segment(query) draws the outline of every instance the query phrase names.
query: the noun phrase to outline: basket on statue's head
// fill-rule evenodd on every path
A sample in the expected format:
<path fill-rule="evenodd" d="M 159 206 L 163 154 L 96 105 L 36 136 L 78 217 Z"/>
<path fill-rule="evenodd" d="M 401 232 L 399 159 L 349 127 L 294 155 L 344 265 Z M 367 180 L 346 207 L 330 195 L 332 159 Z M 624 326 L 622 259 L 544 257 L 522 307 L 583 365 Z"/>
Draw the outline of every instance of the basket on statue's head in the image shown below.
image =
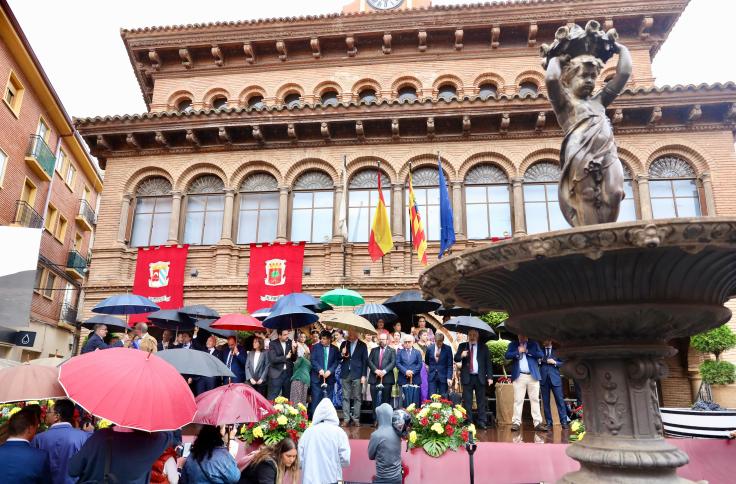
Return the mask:
<path fill-rule="evenodd" d="M 551 45 L 543 44 L 540 49 L 543 59 L 542 64 L 545 69 L 552 57 L 564 56 L 571 58 L 587 55 L 598 59 L 604 64 L 617 52 L 616 43 L 618 39 L 618 35 L 615 29 L 611 29 L 607 32 L 603 32 L 599 22 L 591 20 L 586 23 L 585 29 L 576 24 L 559 27 L 555 35 L 555 40 Z"/>

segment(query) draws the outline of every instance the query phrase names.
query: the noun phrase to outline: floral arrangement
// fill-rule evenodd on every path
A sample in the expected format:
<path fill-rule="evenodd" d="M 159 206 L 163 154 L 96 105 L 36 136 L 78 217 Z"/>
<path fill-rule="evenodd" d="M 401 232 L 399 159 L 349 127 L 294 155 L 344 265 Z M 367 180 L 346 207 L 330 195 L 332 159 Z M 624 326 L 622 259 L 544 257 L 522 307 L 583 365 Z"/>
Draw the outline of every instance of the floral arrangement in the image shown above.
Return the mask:
<path fill-rule="evenodd" d="M 570 431 L 569 442 L 576 442 L 582 440 L 584 436 L 586 431 L 584 422 L 583 417 L 583 404 L 573 409 L 573 415 L 577 418 L 573 420 L 570 426 Z"/>
<path fill-rule="evenodd" d="M 38 432 L 45 431 L 48 427 L 45 421 L 47 412 L 53 408 L 54 402 L 53 400 L 41 401 L 34 400 L 32 401 L 20 402 L 0 405 L 0 426 L 2 426 L 16 413 L 26 406 L 31 405 L 39 405 L 41 409 L 40 426 L 39 424 Z"/>
<path fill-rule="evenodd" d="M 274 445 L 287 436 L 297 442 L 305 430 L 311 425 L 308 419 L 307 408 L 301 403 L 295 404 L 283 397 L 277 397 L 273 402 L 273 409 L 265 414 L 258 422 L 250 423 L 242 427 L 240 433 L 240 438 L 250 443 L 260 441 L 267 445 Z"/>
<path fill-rule="evenodd" d="M 434 393 L 429 400 L 424 401 L 419 409 L 414 403 L 405 409 L 412 417 L 411 430 L 408 437 L 410 448 L 422 447 L 429 456 L 438 457 L 445 453 L 448 449 L 455 450 L 468 441 L 471 431 L 474 435 L 476 431 L 474 424 L 465 425 L 467 418 L 467 411 L 460 405 L 455 405 L 450 401 Z"/>

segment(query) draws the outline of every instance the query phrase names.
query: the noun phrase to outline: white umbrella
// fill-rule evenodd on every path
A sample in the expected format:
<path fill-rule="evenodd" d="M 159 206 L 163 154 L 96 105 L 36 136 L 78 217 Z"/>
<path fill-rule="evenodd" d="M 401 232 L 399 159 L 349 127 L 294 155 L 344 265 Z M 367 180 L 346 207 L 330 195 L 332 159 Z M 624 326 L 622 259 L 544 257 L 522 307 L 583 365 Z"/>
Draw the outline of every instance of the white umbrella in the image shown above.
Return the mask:
<path fill-rule="evenodd" d="M 344 311 L 345 312 L 333 311 L 325 311 L 318 316 L 321 323 L 340 329 L 347 330 L 353 330 L 359 333 L 377 334 L 376 330 L 370 322 L 370 321 L 352 312 Z"/>

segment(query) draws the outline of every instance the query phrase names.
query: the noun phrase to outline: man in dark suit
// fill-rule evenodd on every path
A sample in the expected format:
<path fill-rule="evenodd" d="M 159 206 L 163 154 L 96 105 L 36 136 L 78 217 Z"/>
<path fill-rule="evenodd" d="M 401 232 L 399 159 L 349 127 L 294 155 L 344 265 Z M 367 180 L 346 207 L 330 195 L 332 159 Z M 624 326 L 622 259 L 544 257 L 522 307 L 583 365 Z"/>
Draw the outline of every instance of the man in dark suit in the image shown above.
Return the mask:
<path fill-rule="evenodd" d="M 0 448 L 0 462 L 2 466 L 0 481 L 7 484 L 45 484 L 53 482 L 51 473 L 48 451 L 31 447 L 30 442 L 36 433 L 39 423 L 36 416 L 29 411 L 22 410 L 11 416 L 8 422 L 8 440 Z"/>
<path fill-rule="evenodd" d="M 327 398 L 332 399 L 333 394 L 336 381 L 335 372 L 340 361 L 339 352 L 337 348 L 331 344 L 331 333 L 325 330 L 320 333 L 320 343 L 314 346 L 311 352 L 311 363 L 310 382 L 312 395 L 312 399 L 310 403 L 309 413 L 312 417 L 317 406 L 323 397 L 323 389 L 322 384 L 326 383 Z"/>
<path fill-rule="evenodd" d="M 504 358 L 512 361 L 512 379 L 514 391 L 514 405 L 511 430 L 516 431 L 520 430 L 523 405 L 526 395 L 528 394 L 531 407 L 531 412 L 535 431 L 546 431 L 547 429 L 542 423 L 539 401 L 539 382 L 541 378 L 538 361 L 544 357 L 541 347 L 536 341 L 530 340 L 524 335 L 518 335 L 518 341 L 510 342 Z"/>
<path fill-rule="evenodd" d="M 233 373 L 236 377 L 232 378 L 224 378 L 223 383 L 245 383 L 245 368 L 247 356 L 247 352 L 242 346 L 238 344 L 236 336 L 231 335 L 227 339 L 227 348 L 220 355 L 223 362 Z"/>
<path fill-rule="evenodd" d="M 568 428 L 568 422 L 567 415 L 562 388 L 562 380 L 560 374 L 560 370 L 563 360 L 558 357 L 550 339 L 543 342 L 543 348 L 544 356 L 541 360 L 540 369 L 540 388 L 543 403 L 544 413 L 548 428 L 551 428 L 553 422 L 552 417 L 550 403 L 550 390 L 552 391 L 556 404 L 561 425 L 563 429 Z"/>
<path fill-rule="evenodd" d="M 195 382 L 196 395 L 209 391 L 217 387 L 221 382 L 221 377 L 214 377 L 198 376 Z M 213 335 L 210 335 L 205 342 L 205 347 L 204 351 L 216 358 L 222 361 L 223 357 L 222 352 L 216 347 L 217 343 L 217 337 Z"/>
<path fill-rule="evenodd" d="M 425 363 L 428 367 L 428 391 L 429 395 L 438 394 L 446 396 L 452 381 L 453 371 L 453 357 L 451 348 L 444 344 L 444 334 L 438 331 L 437 335 L 435 335 L 435 344 L 429 345 L 425 355 Z"/>
<path fill-rule="evenodd" d="M 407 384 L 411 384 L 421 386 L 421 371 L 423 364 L 421 351 L 414 347 L 414 338 L 411 334 L 403 335 L 402 346 L 397 352 L 396 359 L 396 365 L 398 369 L 398 384 L 400 387 Z M 421 396 L 420 391 L 415 391 L 416 397 L 413 401 L 404 401 L 404 407 L 408 406 L 412 403 L 419 405 Z"/>
<path fill-rule="evenodd" d="M 367 366 L 368 354 L 366 344 L 358 339 L 358 334 L 351 329 L 348 333 L 348 339 L 341 344 L 340 351 L 342 360 L 341 365 L 341 380 L 343 392 L 342 408 L 343 410 L 343 426 L 348 426 L 354 424 L 359 426 L 359 421 L 362 398 L 362 386 L 365 382 L 365 378 Z"/>
<path fill-rule="evenodd" d="M 161 339 L 158 343 L 158 351 L 164 351 L 162 350 L 172 349 L 176 347 L 173 338 L 173 331 L 166 329 L 168 330 L 163 330 Z"/>
<path fill-rule="evenodd" d="M 269 348 L 268 397 L 270 401 L 281 395 L 289 399 L 290 391 L 291 378 L 293 371 L 293 364 L 296 359 L 297 354 L 292 347 L 292 342 L 289 338 L 289 330 L 280 330 L 277 339 L 271 342 Z"/>
<path fill-rule="evenodd" d="M 391 404 L 391 388 L 394 384 L 395 380 L 393 371 L 396 365 L 396 355 L 393 349 L 388 346 L 388 333 L 381 333 L 379 336 L 379 346 L 371 350 L 368 360 L 368 366 L 370 370 L 369 377 L 369 382 L 373 404 L 374 414 L 378 404 L 378 399 L 382 403 Z"/>
<path fill-rule="evenodd" d="M 453 361 L 461 363 L 461 382 L 463 386 L 463 406 L 468 412 L 469 420 L 472 416 L 472 404 L 474 392 L 478 408 L 478 416 L 475 424 L 480 429 L 485 429 L 487 425 L 487 410 L 486 385 L 490 386 L 493 382 L 490 358 L 488 348 L 479 341 L 479 334 L 477 330 L 470 330 L 468 334 L 468 342 L 461 343 Z"/>
<path fill-rule="evenodd" d="M 123 347 L 123 343 L 119 341 L 112 345 L 106 344 L 104 340 L 108 333 L 107 325 L 103 324 L 95 324 L 93 332 L 89 336 L 88 340 L 82 349 L 80 354 L 83 354 L 94 351 L 98 349 L 107 349 L 113 347 Z"/>

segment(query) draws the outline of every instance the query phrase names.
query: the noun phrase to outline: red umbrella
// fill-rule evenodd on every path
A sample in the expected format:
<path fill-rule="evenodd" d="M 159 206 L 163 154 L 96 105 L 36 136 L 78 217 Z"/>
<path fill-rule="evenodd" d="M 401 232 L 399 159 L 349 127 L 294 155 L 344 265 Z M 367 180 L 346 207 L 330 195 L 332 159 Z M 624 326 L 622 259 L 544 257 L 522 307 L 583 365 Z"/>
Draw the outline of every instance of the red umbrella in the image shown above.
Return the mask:
<path fill-rule="evenodd" d="M 196 411 L 196 405 L 192 394 L 186 382 L 174 367 L 154 354 L 125 348 L 111 348 L 74 357 L 60 367 L 59 380 L 70 399 L 92 414 L 124 427 L 152 432 L 178 429 L 190 423 Z"/>
<path fill-rule="evenodd" d="M 197 411 L 192 422 L 210 425 L 229 425 L 239 423 L 260 421 L 264 414 L 273 409 L 272 404 L 252 387 L 241 383 L 235 383 L 221 386 L 201 394 L 196 399 Z"/>
<path fill-rule="evenodd" d="M 233 313 L 224 315 L 210 325 L 212 328 L 219 329 L 241 331 L 266 331 L 262 324 L 262 322 L 252 316 L 238 313 Z"/>
<path fill-rule="evenodd" d="M 0 370 L 0 403 L 66 398 L 66 394 L 58 381 L 59 373 L 59 367 L 23 364 L 21 365 Z"/>

